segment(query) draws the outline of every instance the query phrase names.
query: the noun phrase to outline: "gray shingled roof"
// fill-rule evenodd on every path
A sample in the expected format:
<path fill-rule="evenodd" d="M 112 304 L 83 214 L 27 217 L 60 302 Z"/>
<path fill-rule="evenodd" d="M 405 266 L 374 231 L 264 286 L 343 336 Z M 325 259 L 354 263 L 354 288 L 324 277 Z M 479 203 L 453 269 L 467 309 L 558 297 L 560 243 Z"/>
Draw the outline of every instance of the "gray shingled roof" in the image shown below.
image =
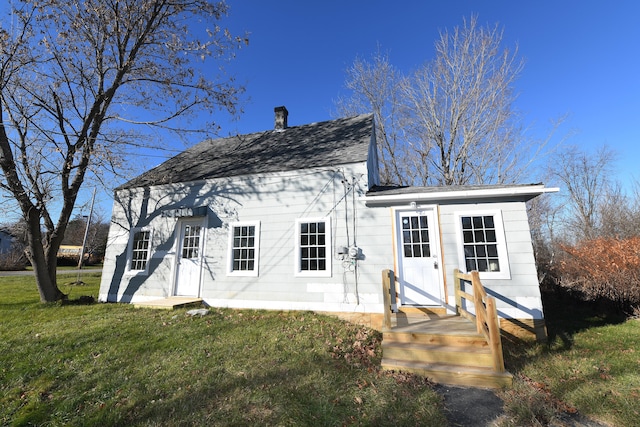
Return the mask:
<path fill-rule="evenodd" d="M 235 176 L 285 171 L 328 166 L 366 161 L 373 130 L 373 115 L 368 114 L 352 117 L 263 132 L 204 141 L 192 147 L 119 187 L 121 189 Z"/>

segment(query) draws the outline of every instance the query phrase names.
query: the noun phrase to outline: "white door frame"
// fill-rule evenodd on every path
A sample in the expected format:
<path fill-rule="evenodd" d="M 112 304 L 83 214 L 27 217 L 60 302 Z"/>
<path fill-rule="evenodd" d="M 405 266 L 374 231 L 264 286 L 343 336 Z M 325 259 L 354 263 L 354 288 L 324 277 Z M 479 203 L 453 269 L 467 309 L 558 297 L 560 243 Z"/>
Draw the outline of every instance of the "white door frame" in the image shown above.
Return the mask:
<path fill-rule="evenodd" d="M 179 296 L 178 287 L 179 286 L 180 266 L 184 239 L 183 232 L 184 227 L 186 224 L 200 226 L 201 228 L 199 239 L 199 251 L 197 259 L 199 265 L 197 290 L 194 295 L 185 295 L 197 297 L 201 296 L 203 261 L 204 259 L 206 231 L 206 217 L 185 217 L 179 219 L 176 224 L 176 250 L 174 262 L 174 268 L 172 292 L 172 296 Z"/>
<path fill-rule="evenodd" d="M 393 225 L 396 273 L 400 294 L 400 304 L 414 306 L 429 306 L 442 307 L 446 306 L 446 299 L 444 285 L 444 265 L 440 237 L 440 225 L 438 207 L 434 204 L 414 207 L 401 207 L 393 208 Z M 431 298 L 425 299 L 423 304 L 412 304 L 406 302 L 403 275 L 402 225 L 399 218 L 403 214 L 419 214 L 426 213 L 429 219 L 434 224 L 429 224 L 431 257 L 422 259 L 429 263 L 434 263 L 435 272 L 433 274 L 436 281 L 432 286 L 437 293 Z"/>

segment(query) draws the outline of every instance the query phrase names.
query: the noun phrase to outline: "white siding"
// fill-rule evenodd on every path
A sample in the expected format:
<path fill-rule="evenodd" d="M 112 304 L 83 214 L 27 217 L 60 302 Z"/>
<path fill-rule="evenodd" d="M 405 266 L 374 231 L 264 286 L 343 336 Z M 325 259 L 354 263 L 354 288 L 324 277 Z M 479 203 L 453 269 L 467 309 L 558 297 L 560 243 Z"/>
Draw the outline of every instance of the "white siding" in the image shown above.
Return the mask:
<path fill-rule="evenodd" d="M 453 276 L 453 271 L 456 267 L 464 271 L 464 265 L 460 265 L 458 253 L 461 244 L 457 231 L 460 226 L 456 221 L 456 213 L 472 214 L 476 212 L 485 212 L 499 210 L 502 215 L 511 279 L 498 280 L 482 279 L 483 284 L 496 299 L 500 317 L 523 319 L 538 319 L 543 318 L 543 314 L 538 281 L 526 210 L 525 202 L 503 202 L 501 203 L 455 204 L 440 206 L 440 217 L 447 278 L 449 301 L 454 301 Z"/>
<path fill-rule="evenodd" d="M 286 309 L 382 313 L 381 270 L 394 267 L 395 237 L 392 228 L 393 210 L 388 207 L 365 207 L 362 197 L 369 187 L 367 165 L 363 162 L 327 168 L 220 179 L 197 183 L 168 185 L 151 188 L 119 191 L 115 201 L 100 292 L 100 300 L 131 302 L 165 297 L 173 294 L 179 219 L 166 214 L 183 207 L 207 207 L 201 296 L 209 305 L 243 308 Z M 457 214 L 500 211 L 503 222 L 510 274 L 510 279 L 483 279 L 483 283 L 496 298 L 500 317 L 523 319 L 543 319 L 542 308 L 525 205 L 521 202 L 448 203 L 438 205 L 446 290 L 450 309 L 454 301 L 453 270 L 459 267 L 460 234 Z M 332 225 L 332 275 L 328 277 L 300 277 L 295 275 L 295 219 L 328 217 Z M 260 221 L 259 276 L 227 276 L 229 224 L 238 221 Z M 153 243 L 148 274 L 127 274 L 129 231 L 136 227 L 148 227 L 153 230 Z M 352 262 L 337 255 L 337 249 L 355 241 L 363 254 L 356 268 Z M 350 182 L 355 177 L 356 194 L 345 194 L 344 181 Z"/>
<path fill-rule="evenodd" d="M 391 226 L 388 210 L 366 208 L 360 198 L 368 188 L 366 163 L 360 163 L 333 168 L 221 179 L 189 185 L 162 186 L 147 191 L 148 200 L 143 203 L 144 193 L 135 190 L 133 200 L 129 200 L 129 191 L 119 192 L 124 202 L 114 204 L 112 224 L 123 224 L 111 227 L 100 293 L 100 300 L 133 301 L 172 295 L 175 263 L 177 218 L 162 216 L 161 212 L 185 206 L 209 206 L 201 297 L 211 305 L 235 307 L 382 312 L 381 269 L 392 268 Z M 295 219 L 327 216 L 332 222 L 332 277 L 294 277 Z M 259 277 L 227 276 L 228 248 L 228 224 L 232 222 L 261 220 Z M 130 229 L 138 226 L 150 227 L 154 231 L 151 263 L 148 276 L 126 274 L 127 250 Z M 342 260 L 337 254 L 337 248 L 354 242 L 354 237 L 363 254 L 358 262 L 357 275 L 351 262 Z M 355 200 L 350 192 L 346 197 L 342 179 L 350 181 L 356 177 L 356 193 Z M 353 220 L 354 210 L 357 214 L 355 231 Z"/>

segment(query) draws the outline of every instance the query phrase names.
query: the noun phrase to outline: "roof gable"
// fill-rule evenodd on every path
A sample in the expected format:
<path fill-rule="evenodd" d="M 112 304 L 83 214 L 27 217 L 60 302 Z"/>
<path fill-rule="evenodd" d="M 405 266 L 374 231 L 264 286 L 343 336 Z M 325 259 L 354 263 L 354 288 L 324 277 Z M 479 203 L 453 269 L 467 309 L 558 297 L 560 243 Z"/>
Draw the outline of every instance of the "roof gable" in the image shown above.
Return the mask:
<path fill-rule="evenodd" d="M 373 115 L 367 114 L 353 117 L 244 135 L 203 141 L 117 188 L 120 189 L 141 187 L 216 178 L 313 168 L 366 161 L 369 147 L 373 133 Z"/>

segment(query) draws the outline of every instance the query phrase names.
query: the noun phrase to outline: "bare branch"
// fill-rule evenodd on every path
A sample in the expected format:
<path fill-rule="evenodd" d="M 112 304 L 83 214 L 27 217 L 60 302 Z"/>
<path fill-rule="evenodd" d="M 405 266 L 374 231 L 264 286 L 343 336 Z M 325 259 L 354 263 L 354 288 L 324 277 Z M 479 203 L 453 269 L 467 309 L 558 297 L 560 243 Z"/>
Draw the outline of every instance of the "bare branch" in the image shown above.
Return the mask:
<path fill-rule="evenodd" d="M 218 24 L 228 10 L 225 3 L 203 0 L 21 0 L 19 9 L 11 5 L 18 24 L 9 31 L 0 29 L 0 189 L 10 192 L 18 205 L 31 233 L 30 248 L 31 261 L 38 270 L 36 275 L 43 302 L 60 298 L 61 294 L 55 284 L 55 258 L 81 187 L 87 178 L 101 180 L 100 171 L 113 174 L 133 147 L 143 145 L 131 130 L 131 125 L 137 123 L 169 129 L 187 130 L 184 120 L 200 115 L 211 116 L 214 110 L 222 109 L 234 114 L 242 88 L 235 87 L 232 80 L 222 74 L 217 76 L 201 66 L 205 59 L 220 61 L 232 56 L 245 40 L 234 36 Z M 192 24 L 195 20 L 209 26 L 209 33 Z M 42 225 L 46 231 L 44 236 L 40 236 Z"/>
<path fill-rule="evenodd" d="M 351 96 L 338 102 L 340 114 L 373 111 L 376 121 L 376 135 L 380 154 L 382 182 L 404 185 L 447 185 L 509 183 L 521 178 L 542 150 L 543 143 L 525 138 L 518 114 L 512 108 L 516 95 L 513 85 L 525 65 L 518 55 L 517 46 L 510 50 L 502 46 L 503 31 L 497 26 L 481 28 L 475 15 L 458 27 L 441 33 L 435 44 L 435 58 L 421 66 L 410 75 L 403 76 L 391 65 L 388 57 L 377 53 L 370 63 L 357 58 L 347 72 L 346 86 L 351 92 Z"/>

